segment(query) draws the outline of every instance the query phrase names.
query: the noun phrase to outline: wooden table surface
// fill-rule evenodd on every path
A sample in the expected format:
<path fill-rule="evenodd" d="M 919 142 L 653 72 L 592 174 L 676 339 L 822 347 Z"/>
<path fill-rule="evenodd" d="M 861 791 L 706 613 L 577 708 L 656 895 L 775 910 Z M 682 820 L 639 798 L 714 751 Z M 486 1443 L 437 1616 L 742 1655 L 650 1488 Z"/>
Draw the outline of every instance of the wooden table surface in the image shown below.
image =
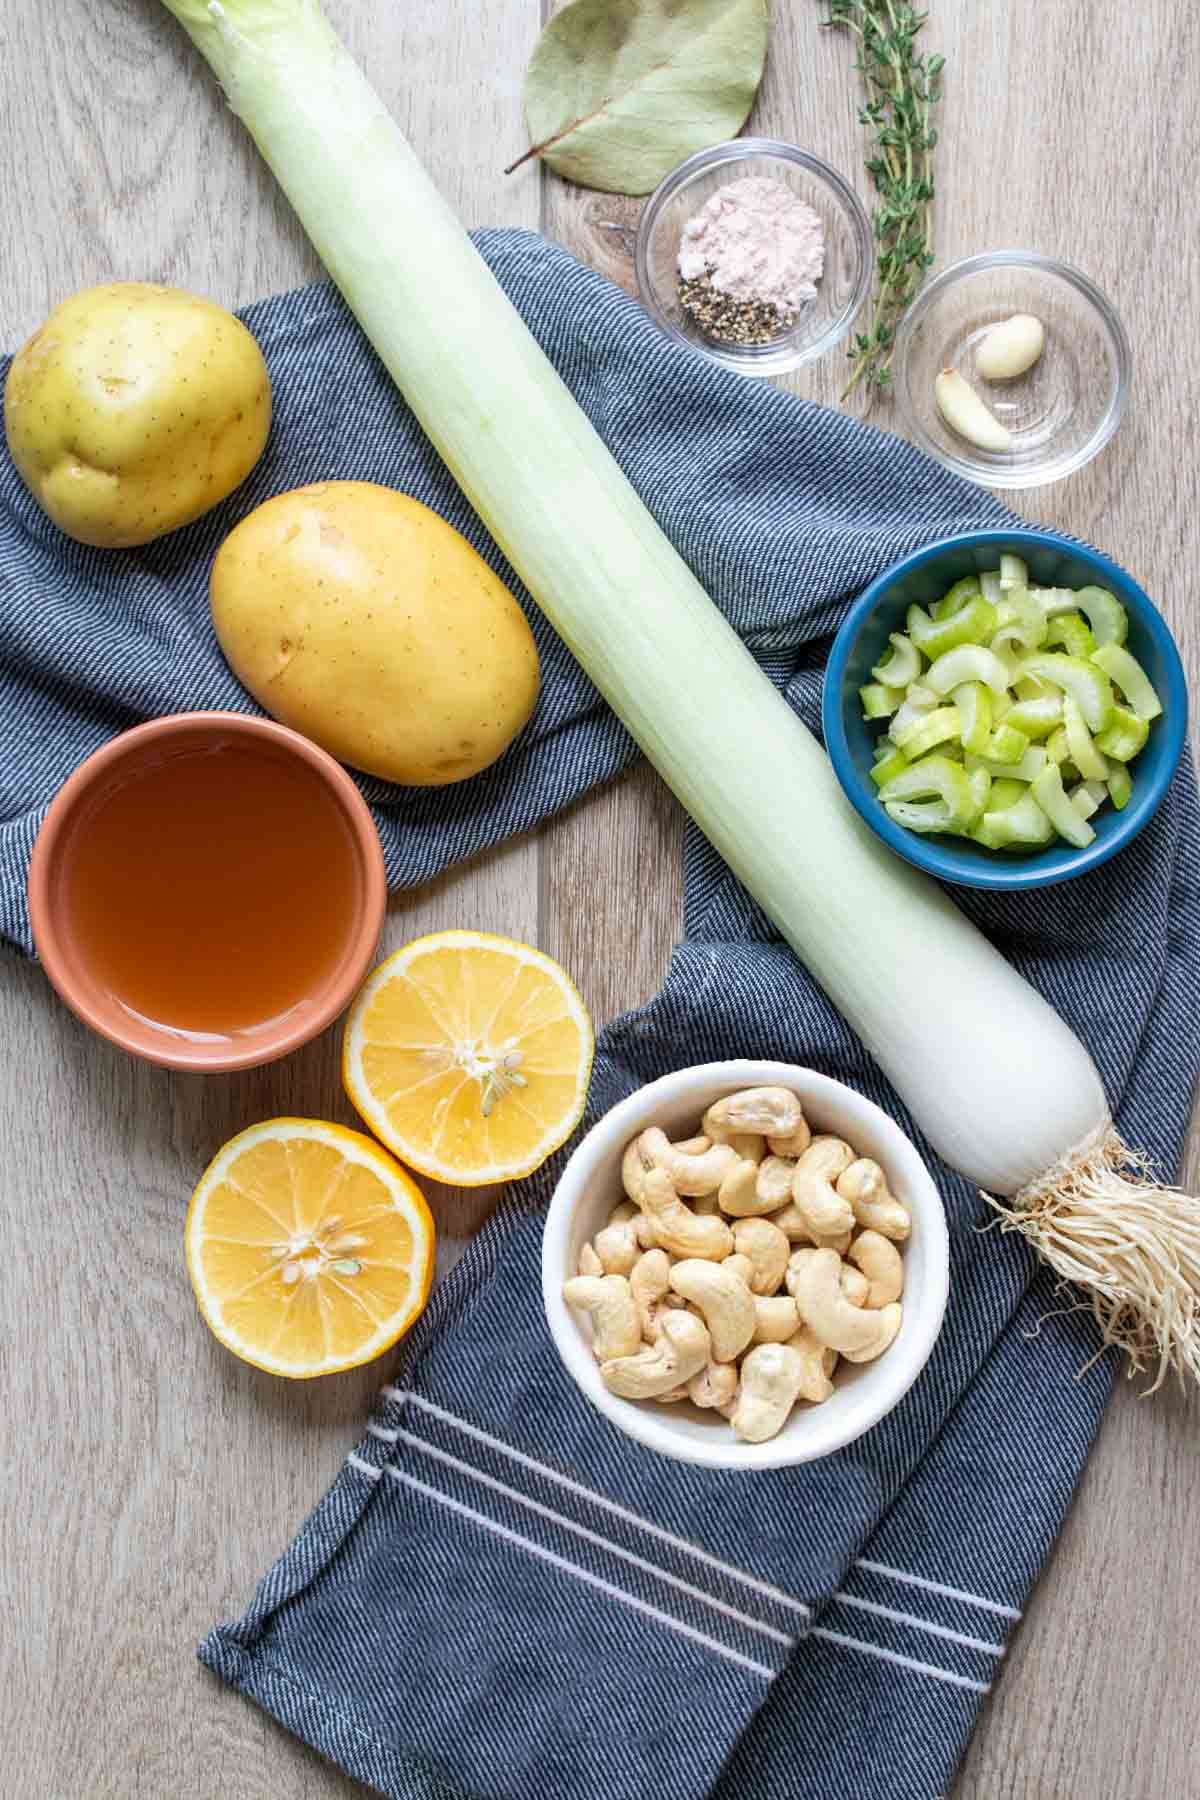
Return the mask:
<path fill-rule="evenodd" d="M 193 1645 L 216 1618 L 232 1616 L 324 1489 L 359 1432 L 380 1369 L 294 1388 L 243 1366 L 214 1344 L 196 1313 L 182 1262 L 181 1223 L 191 1184 L 215 1147 L 239 1127 L 279 1112 L 343 1117 L 332 1035 L 279 1067 L 236 1078 L 178 1078 L 134 1064 L 76 1026 L 35 968 L 5 957 L 0 962 L 0 1229 L 6 1254 L 0 1317 L 6 1432 L 0 1475 L 0 1796 L 5 1800 L 327 1800 L 361 1791 L 197 1667 Z M 1039 6 L 935 0 L 928 39 L 948 55 L 937 226 L 941 261 L 988 247 L 1023 244 L 1059 254 L 1090 272 L 1115 301 L 1134 339 L 1134 406 L 1115 442 L 1083 475 L 1018 502 L 1029 518 L 1075 531 L 1114 552 L 1164 605 L 1199 693 L 1193 435 L 1200 393 L 1200 273 L 1192 207 L 1200 178 L 1198 13 L 1167 0 L 1043 0 Z M 297 224 L 181 33 L 153 0 L 5 0 L 0 12 L 0 321 L 12 348 L 71 290 L 113 277 L 167 280 L 236 305 L 318 273 Z M 954 1791 L 957 1800 L 1180 1800 L 1200 1794 L 1193 1691 L 1200 1650 L 1200 1561 L 1195 1553 L 1200 1450 L 1196 1408 L 1170 1393 L 1144 1403 L 1124 1387 L 1112 1407 L 1069 1523 L 1013 1644 Z M 599 1022 L 654 992 L 679 923 L 681 817 L 666 790 L 643 768 L 541 832 L 392 905 L 388 940 L 464 924 L 535 941 L 573 970 Z M 506 180 L 500 170 L 523 147 L 520 81 L 539 28 L 541 0 L 329 0 L 329 8 L 446 194 L 470 222 L 536 227 L 618 274 L 632 205 L 569 188 L 531 167 Z M 777 0 L 770 65 L 751 128 L 810 146 L 866 188 L 848 43 L 819 31 L 816 0 Z M 436 1200 L 447 1239 L 470 1231 L 482 1207 L 446 1193 Z M 800 391 L 831 401 L 840 371 L 834 364 L 796 380 Z M 640 894 L 636 935 L 621 899 L 636 873 Z"/>

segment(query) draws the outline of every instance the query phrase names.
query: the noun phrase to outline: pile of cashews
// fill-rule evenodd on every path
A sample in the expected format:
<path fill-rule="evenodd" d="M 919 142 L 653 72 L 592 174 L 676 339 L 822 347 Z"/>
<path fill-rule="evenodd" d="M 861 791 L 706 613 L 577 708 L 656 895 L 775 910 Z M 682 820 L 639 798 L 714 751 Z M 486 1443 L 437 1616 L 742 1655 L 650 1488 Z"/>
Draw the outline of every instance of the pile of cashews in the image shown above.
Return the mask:
<path fill-rule="evenodd" d="M 692 1403 L 721 1413 L 744 1442 L 764 1442 L 779 1433 L 799 1400 L 816 1405 L 832 1396 L 835 1364 L 870 1362 L 887 1350 L 901 1328 L 903 1264 L 898 1246 L 910 1237 L 911 1215 L 889 1190 L 884 1170 L 837 1137 L 812 1134 L 797 1095 L 781 1087 L 758 1087 L 723 1097 L 705 1111 L 699 1135 L 673 1143 L 657 1126 L 642 1131 L 623 1153 L 622 1180 L 626 1196 L 579 1258 L 579 1273 L 564 1283 L 564 1299 L 590 1317 L 592 1344 L 606 1388 L 623 1398 Z"/>

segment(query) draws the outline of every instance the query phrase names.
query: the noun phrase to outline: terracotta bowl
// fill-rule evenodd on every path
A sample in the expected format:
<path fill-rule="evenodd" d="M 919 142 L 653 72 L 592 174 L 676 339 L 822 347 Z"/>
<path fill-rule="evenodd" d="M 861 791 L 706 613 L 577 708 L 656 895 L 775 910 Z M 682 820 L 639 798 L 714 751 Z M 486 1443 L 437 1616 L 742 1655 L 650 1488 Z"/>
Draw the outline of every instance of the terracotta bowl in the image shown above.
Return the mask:
<path fill-rule="evenodd" d="M 192 712 L 160 718 L 117 736 L 86 759 L 69 777 L 52 802 L 33 848 L 28 889 L 34 943 L 50 980 L 65 1003 L 92 1029 L 135 1056 L 166 1067 L 205 1073 L 252 1068 L 282 1057 L 318 1035 L 344 1010 L 368 972 L 378 946 L 387 902 L 382 850 L 369 809 L 351 778 L 329 755 L 296 732 L 261 717 L 221 712 Z M 336 952 L 314 987 L 274 1018 L 227 1032 L 192 1033 L 147 1019 L 120 999 L 90 965 L 67 907 L 66 859 L 75 833 L 83 830 L 102 793 L 169 751 L 212 748 L 246 738 L 296 762 L 333 801 L 347 826 L 346 854 L 354 863 L 347 886 L 353 897 Z M 281 892 L 280 908 L 295 903 L 295 897 Z M 147 844 L 146 865 L 153 866 L 153 846 Z"/>

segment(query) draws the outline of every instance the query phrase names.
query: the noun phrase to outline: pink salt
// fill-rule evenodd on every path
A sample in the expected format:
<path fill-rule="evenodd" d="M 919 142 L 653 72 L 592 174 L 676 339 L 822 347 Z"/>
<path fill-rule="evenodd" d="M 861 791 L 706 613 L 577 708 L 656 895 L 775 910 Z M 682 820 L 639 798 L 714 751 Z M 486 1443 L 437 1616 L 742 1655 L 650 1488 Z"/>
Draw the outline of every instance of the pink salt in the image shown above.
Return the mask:
<path fill-rule="evenodd" d="M 792 315 L 815 294 L 824 264 L 824 233 L 819 215 L 781 182 L 764 177 L 747 177 L 718 189 L 684 227 L 678 258 L 679 275 L 686 281 L 707 275 L 714 287 L 739 300 L 771 303 L 783 315 Z"/>

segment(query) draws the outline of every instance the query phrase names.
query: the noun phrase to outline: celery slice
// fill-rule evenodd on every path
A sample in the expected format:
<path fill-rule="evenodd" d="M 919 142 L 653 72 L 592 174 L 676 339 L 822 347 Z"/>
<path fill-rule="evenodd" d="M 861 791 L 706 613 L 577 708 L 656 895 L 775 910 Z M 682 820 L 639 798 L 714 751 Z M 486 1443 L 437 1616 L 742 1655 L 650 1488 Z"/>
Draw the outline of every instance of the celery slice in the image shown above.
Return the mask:
<path fill-rule="evenodd" d="M 994 693 L 1003 696 L 1009 685 L 1008 671 L 1002 660 L 990 650 L 976 644 L 962 644 L 939 656 L 926 673 L 924 682 L 941 698 L 954 688 L 967 683 L 982 683 Z"/>
<path fill-rule="evenodd" d="M 859 692 L 864 718 L 869 721 L 889 717 L 897 711 L 902 703 L 903 696 L 901 690 L 878 683 L 870 683 L 860 688 Z"/>
<path fill-rule="evenodd" d="M 1000 612 L 997 638 L 1002 642 L 1014 642 L 1029 650 L 1037 649 L 1047 640 L 1048 622 L 1040 608 L 1024 588 L 1017 588 L 1008 592 Z"/>
<path fill-rule="evenodd" d="M 889 637 L 890 654 L 872 669 L 871 673 L 875 681 L 886 686 L 903 689 L 916 680 L 920 672 L 921 656 L 908 637 L 900 633 L 891 633 Z"/>
<path fill-rule="evenodd" d="M 992 696 L 983 682 L 971 681 L 954 688 L 952 698 L 960 717 L 960 738 L 964 751 L 983 754 L 990 740 L 993 711 Z"/>
<path fill-rule="evenodd" d="M 964 643 L 985 643 L 995 631 L 996 610 L 980 596 L 969 600 L 956 614 L 937 622 L 919 605 L 909 607 L 906 619 L 908 634 L 916 646 L 932 662 L 946 652 Z"/>
<path fill-rule="evenodd" d="M 1128 803 L 1132 794 L 1132 780 L 1127 768 L 1120 763 L 1116 763 L 1111 767 L 1107 783 L 1107 789 L 1115 809 L 1121 811 Z"/>
<path fill-rule="evenodd" d="M 1054 839 L 1054 826 L 1026 787 L 1017 801 L 1003 808 L 989 808 L 972 833 L 973 839 L 988 848 L 999 849 L 1046 845 Z"/>
<path fill-rule="evenodd" d="M 1028 570 L 1023 560 L 1014 554 L 1002 553 L 1000 561 L 1000 586 L 1006 593 L 1015 588 L 1026 589 L 1028 585 Z"/>
<path fill-rule="evenodd" d="M 972 786 L 963 768 L 945 757 L 925 756 L 882 787 L 879 796 L 889 814 L 897 822 L 917 831 L 964 830 L 971 824 L 977 812 Z M 922 806 L 908 804 L 912 802 L 925 802 Z"/>
<path fill-rule="evenodd" d="M 961 724 L 957 708 L 951 704 L 929 713 L 897 731 L 894 726 L 891 733 L 892 739 L 910 761 L 924 756 L 932 749 L 952 738 L 956 739 L 960 737 Z"/>
<path fill-rule="evenodd" d="M 1110 591 L 1095 585 L 1086 585 L 1075 596 L 1077 607 L 1086 615 L 1098 646 L 1123 645 L 1128 632 L 1128 619 L 1125 609 Z"/>
<path fill-rule="evenodd" d="M 1020 780 L 1004 776 L 993 775 L 987 811 L 1002 811 L 1017 803 L 1025 794 L 1028 784 Z"/>
<path fill-rule="evenodd" d="M 1077 848 L 1085 848 L 1095 839 L 1095 832 L 1091 825 L 1080 816 L 1065 792 L 1059 766 L 1049 761 L 1031 785 L 1030 793 L 1045 813 L 1060 836 Z"/>
<path fill-rule="evenodd" d="M 1063 588 L 1032 586 L 1028 590 L 1048 619 L 1063 612 L 1078 610 L 1077 596 L 1073 590 Z"/>
<path fill-rule="evenodd" d="M 1046 695 L 1017 701 L 1004 716 L 1005 722 L 1019 730 L 1032 739 L 1042 739 L 1048 736 L 1063 722 L 1063 700 L 1061 692 L 1056 691 Z"/>
<path fill-rule="evenodd" d="M 1029 746 L 1029 740 L 1019 729 L 1009 724 L 1007 720 L 994 730 L 985 754 L 990 762 L 1013 763 L 1019 761 Z"/>
<path fill-rule="evenodd" d="M 1084 659 L 1089 658 L 1097 646 L 1093 633 L 1081 614 L 1077 612 L 1068 612 L 1054 617 L 1045 624 L 1045 643 L 1047 647 L 1060 646 L 1070 655 Z"/>
<path fill-rule="evenodd" d="M 1139 718 L 1148 722 L 1160 716 L 1162 709 L 1157 693 L 1141 665 L 1130 652 L 1113 641 L 1103 645 L 1093 653 L 1092 662 L 1114 681 L 1124 694 L 1132 710 Z"/>
<path fill-rule="evenodd" d="M 994 780 L 989 770 L 981 764 L 966 773 L 974 804 L 974 818 L 979 818 L 988 807 Z"/>
<path fill-rule="evenodd" d="M 1111 716 L 1113 701 L 1112 686 L 1102 666 L 1058 652 L 1039 652 L 1024 658 L 1020 674 L 1036 676 L 1051 682 L 1074 696 L 1089 730 L 1094 734 L 1104 730 Z"/>
<path fill-rule="evenodd" d="M 965 577 L 955 582 L 947 592 L 929 608 L 932 616 L 937 621 L 943 621 L 955 614 L 961 607 L 980 595 L 981 589 L 979 577 Z"/>
<path fill-rule="evenodd" d="M 1087 783 L 1081 783 L 1069 791 L 1067 797 L 1081 817 L 1086 820 L 1091 818 L 1098 809 L 1098 803 L 1090 791 Z"/>
<path fill-rule="evenodd" d="M 999 608 L 1002 603 L 1003 597 L 999 570 L 983 572 L 979 578 L 980 586 L 983 598 L 994 607 Z"/>
<path fill-rule="evenodd" d="M 1064 726 L 1057 729 L 1048 739 L 1045 747 L 1050 760 L 1058 764 L 1066 762 L 1069 758 L 1069 746 Z"/>
<path fill-rule="evenodd" d="M 1106 731 L 1097 737 L 1096 744 L 1103 754 L 1121 763 L 1127 763 L 1139 754 L 1146 742 L 1149 734 L 1149 722 L 1119 705 L 1114 708 L 1113 717 Z"/>
<path fill-rule="evenodd" d="M 966 764 L 969 773 L 974 763 L 979 762 L 988 769 L 994 779 L 1010 779 L 1028 785 L 1047 763 L 1047 754 L 1043 746 L 1031 746 L 1024 751 L 1018 761 L 1010 764 L 998 762 L 990 758 L 966 758 Z"/>
<path fill-rule="evenodd" d="M 1064 692 L 1063 701 L 1064 726 L 1067 742 L 1069 759 L 1085 780 L 1103 781 L 1107 778 L 1108 768 L 1104 755 L 1096 746 L 1088 729 L 1079 706 L 1070 692 Z"/>
<path fill-rule="evenodd" d="M 872 781 L 880 788 L 900 774 L 908 765 L 908 760 L 900 750 L 891 747 L 883 757 L 878 758 L 870 773 Z"/>
<path fill-rule="evenodd" d="M 913 682 L 906 692 L 904 701 L 892 719 L 888 734 L 894 743 L 899 741 L 898 734 L 903 732 L 908 726 L 926 716 L 937 707 L 937 695 Z"/>

